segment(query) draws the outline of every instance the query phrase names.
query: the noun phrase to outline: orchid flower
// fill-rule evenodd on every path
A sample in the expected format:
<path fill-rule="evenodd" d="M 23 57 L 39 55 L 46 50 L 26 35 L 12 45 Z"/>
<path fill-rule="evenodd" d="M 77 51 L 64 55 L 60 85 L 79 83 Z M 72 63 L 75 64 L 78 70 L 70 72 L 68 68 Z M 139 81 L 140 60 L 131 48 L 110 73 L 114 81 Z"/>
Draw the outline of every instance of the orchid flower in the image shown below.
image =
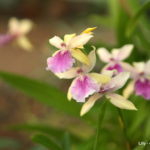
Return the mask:
<path fill-rule="evenodd" d="M 95 28 L 95 27 L 93 28 L 88 28 L 81 33 L 80 35 L 72 34 L 67 34 L 65 35 L 63 41 L 60 37 L 56 36 L 52 37 L 54 38 L 49 39 L 49 43 L 59 49 L 59 50 L 55 52 L 52 56 L 47 59 L 47 70 L 50 70 L 55 73 L 62 73 L 67 71 L 72 67 L 75 62 L 75 58 L 76 59 L 81 62 L 87 65 L 89 65 L 89 60 L 88 58 L 81 50 L 86 43 L 93 37 L 92 32 Z"/>
<path fill-rule="evenodd" d="M 62 79 L 63 78 L 68 79 L 75 78 L 72 83 L 70 87 L 69 86 L 68 95 L 68 99 L 71 100 L 72 98 L 78 102 L 85 102 L 85 99 L 90 95 L 98 91 L 99 89 L 99 85 L 97 81 L 96 83 L 95 77 L 96 79 L 98 78 L 102 83 L 106 83 L 109 78 L 109 77 L 106 76 L 101 74 L 95 73 L 89 73 L 93 68 L 95 66 L 96 60 L 95 50 L 94 50 L 89 53 L 88 58 L 90 62 L 89 66 L 84 64 L 80 66 L 82 67 L 74 67 L 69 70 L 69 71 L 63 73 L 59 73 L 55 74 L 60 78 Z"/>
<path fill-rule="evenodd" d="M 8 28 L 8 33 L 6 34 L 0 35 L 0 45 L 3 45 L 8 43 L 12 41 L 16 41 L 18 45 L 24 49 L 25 50 L 26 50 L 30 51 L 32 48 L 32 46 L 28 39 L 27 40 L 26 34 L 30 32 L 32 28 L 33 24 L 30 20 L 27 19 L 19 20 L 15 18 L 11 18 L 9 21 L 8 26 L 9 30 Z"/>
<path fill-rule="evenodd" d="M 131 78 L 133 79 L 128 85 L 124 91 L 123 93 L 125 97 L 128 97 L 135 91 L 136 94 L 142 96 L 146 99 L 149 100 L 150 98 L 150 60 L 145 63 L 143 62 L 133 63 L 133 66 L 128 65 L 126 66 L 126 70 L 130 71 L 131 73 Z"/>
<path fill-rule="evenodd" d="M 9 29 L 9 31 L 8 31 L 11 36 L 16 40 L 17 44 L 25 50 L 29 51 L 32 50 L 32 45 L 28 39 L 27 40 L 26 34 L 28 34 L 31 30 L 33 26 L 33 24 L 30 20 L 26 19 L 19 20 L 15 18 L 11 18 L 8 25 Z"/>
<path fill-rule="evenodd" d="M 113 71 L 105 71 L 105 75 L 106 73 L 107 75 L 112 78 L 106 83 L 100 83 L 100 87 L 98 91 L 96 92 L 83 104 L 80 114 L 82 117 L 85 114 L 92 108 L 96 101 L 104 96 L 114 105 L 122 109 L 135 110 L 137 110 L 133 103 L 128 100 L 122 96 L 118 94 L 114 93 L 117 90 L 123 87 L 126 82 L 128 79 L 130 75 L 128 72 L 122 72 L 117 75 L 114 77 L 112 77 L 113 73 Z"/>
<path fill-rule="evenodd" d="M 106 48 L 99 48 L 97 52 L 99 57 L 103 62 L 107 63 L 109 64 L 105 66 L 104 69 L 109 70 L 114 70 L 114 69 L 119 73 L 124 71 L 124 70 L 123 66 L 125 62 L 122 61 L 124 60 L 131 54 L 133 47 L 133 45 L 132 44 L 128 44 L 126 45 L 122 46 L 124 47 L 112 49 L 112 50 L 111 54 Z"/>

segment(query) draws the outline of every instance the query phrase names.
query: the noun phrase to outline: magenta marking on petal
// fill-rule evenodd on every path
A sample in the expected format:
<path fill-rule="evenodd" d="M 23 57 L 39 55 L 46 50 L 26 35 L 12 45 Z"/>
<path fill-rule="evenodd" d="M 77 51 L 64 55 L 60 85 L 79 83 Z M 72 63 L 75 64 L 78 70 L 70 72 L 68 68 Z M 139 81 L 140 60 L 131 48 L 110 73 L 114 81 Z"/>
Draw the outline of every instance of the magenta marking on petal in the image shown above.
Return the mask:
<path fill-rule="evenodd" d="M 136 81 L 135 84 L 135 90 L 136 94 L 142 96 L 146 99 L 148 99 L 146 100 L 150 99 L 150 80 L 147 79 L 141 80 L 140 79 Z"/>
<path fill-rule="evenodd" d="M 0 45 L 5 45 L 12 41 L 15 37 L 13 35 L 9 34 L 0 34 Z"/>
<path fill-rule="evenodd" d="M 66 71 L 70 69 L 73 65 L 73 64 L 75 61 L 72 57 L 70 51 L 66 50 L 60 50 L 53 56 L 48 58 L 47 61 L 47 66 L 48 64 L 47 70 L 50 70 L 55 73 L 61 73 Z"/>
<path fill-rule="evenodd" d="M 84 72 L 80 67 L 77 71 L 77 74 L 80 74 Z"/>
<path fill-rule="evenodd" d="M 73 98 L 78 102 L 85 102 L 85 98 L 86 98 L 90 95 L 98 91 L 99 89 L 99 85 L 94 82 L 89 76 L 85 75 L 83 76 L 78 77 L 72 82 L 74 82 L 71 88 L 71 93 Z"/>
<path fill-rule="evenodd" d="M 117 73 L 123 72 L 123 69 L 121 65 L 119 64 L 113 64 L 115 65 L 111 65 L 105 69 L 110 70 L 117 70 L 119 72 Z"/>

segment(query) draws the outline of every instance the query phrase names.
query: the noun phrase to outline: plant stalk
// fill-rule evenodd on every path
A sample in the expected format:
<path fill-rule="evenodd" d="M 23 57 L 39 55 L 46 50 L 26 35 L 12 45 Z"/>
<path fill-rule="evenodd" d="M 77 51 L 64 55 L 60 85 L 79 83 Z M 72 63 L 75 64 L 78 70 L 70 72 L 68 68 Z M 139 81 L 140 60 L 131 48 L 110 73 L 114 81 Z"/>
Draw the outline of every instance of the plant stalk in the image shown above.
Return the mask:
<path fill-rule="evenodd" d="M 125 140 L 126 140 L 126 146 L 127 150 L 131 150 L 131 144 L 127 134 L 127 131 L 125 121 L 122 113 L 120 109 L 118 108 L 117 108 L 119 116 L 120 127 L 122 128 Z"/>
<path fill-rule="evenodd" d="M 98 123 L 97 127 L 96 136 L 93 148 L 93 150 L 99 150 L 99 143 L 100 139 L 101 129 L 102 124 L 105 114 L 106 107 L 106 103 L 107 103 L 105 99 L 104 101 L 101 105 L 100 110 L 98 117 Z"/>

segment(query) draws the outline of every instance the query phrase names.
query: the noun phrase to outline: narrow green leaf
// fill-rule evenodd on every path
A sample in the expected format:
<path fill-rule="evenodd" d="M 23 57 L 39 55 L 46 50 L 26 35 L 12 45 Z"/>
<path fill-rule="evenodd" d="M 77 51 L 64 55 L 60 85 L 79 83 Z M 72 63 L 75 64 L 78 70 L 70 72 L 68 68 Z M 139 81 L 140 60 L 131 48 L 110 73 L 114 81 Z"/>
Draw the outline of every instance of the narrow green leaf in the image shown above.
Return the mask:
<path fill-rule="evenodd" d="M 18 149 L 21 145 L 21 143 L 17 140 L 16 139 L 8 138 L 0 137 L 0 149 L 11 148 L 13 148 Z"/>
<path fill-rule="evenodd" d="M 131 19 L 129 22 L 128 27 L 127 25 L 126 33 L 127 37 L 130 37 L 132 34 L 136 26 L 137 25 L 140 18 L 147 9 L 150 8 L 150 1 L 149 1 L 145 3 L 135 14 Z"/>
<path fill-rule="evenodd" d="M 80 107 L 79 104 L 78 104 L 73 101 L 69 102 L 66 98 L 66 94 L 61 91 L 55 87 L 54 87 L 51 85 L 44 83 L 40 81 L 28 78 L 23 76 L 10 73 L 0 71 L 0 78 L 19 90 L 41 102 L 46 104 L 59 110 L 71 115 L 78 116 L 79 116 Z"/>
<path fill-rule="evenodd" d="M 32 138 L 33 141 L 46 147 L 51 150 L 62 150 L 60 146 L 51 139 L 50 138 L 46 136 L 41 134 L 36 134 L 38 135 L 34 135 Z"/>
<path fill-rule="evenodd" d="M 50 126 L 50 125 L 34 124 L 20 124 L 16 125 L 9 127 L 9 129 L 17 131 L 19 130 L 29 132 L 36 132 L 49 135 L 54 137 L 56 138 L 60 138 L 64 136 L 65 129 L 55 128 Z M 79 137 L 71 133 L 70 132 L 69 138 L 72 138 L 74 142 L 80 142 L 82 139 Z M 67 136 L 65 133 L 65 138 L 67 138 Z"/>
<path fill-rule="evenodd" d="M 19 125 L 14 125 L 9 127 L 9 129 L 17 131 L 22 130 L 20 131 L 33 132 L 41 132 L 41 133 L 50 135 L 58 137 L 62 136 L 64 133 L 65 132 L 61 129 L 56 128 L 52 127 L 49 125 L 34 124 L 17 124 Z"/>
<path fill-rule="evenodd" d="M 67 132 L 64 133 L 63 142 L 63 150 L 71 150 L 71 143 L 70 134 Z"/>

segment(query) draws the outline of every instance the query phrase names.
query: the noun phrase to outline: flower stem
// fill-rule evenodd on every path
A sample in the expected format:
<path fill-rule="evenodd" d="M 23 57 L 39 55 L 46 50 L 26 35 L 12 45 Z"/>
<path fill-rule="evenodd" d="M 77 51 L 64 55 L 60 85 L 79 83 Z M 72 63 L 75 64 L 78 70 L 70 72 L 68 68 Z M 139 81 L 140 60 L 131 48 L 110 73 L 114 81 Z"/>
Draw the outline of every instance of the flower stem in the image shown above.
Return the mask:
<path fill-rule="evenodd" d="M 131 150 L 131 144 L 127 134 L 127 131 L 125 121 L 122 113 L 120 109 L 118 108 L 117 108 L 119 116 L 119 120 L 121 128 L 122 128 L 123 132 L 126 142 L 126 146 L 127 150 Z"/>
<path fill-rule="evenodd" d="M 93 148 L 93 150 L 99 150 L 99 144 L 100 136 L 101 126 L 104 118 L 106 106 L 106 102 L 107 103 L 105 99 L 104 101 L 101 105 L 100 110 L 98 117 L 98 123 L 97 127 L 96 136 Z"/>

